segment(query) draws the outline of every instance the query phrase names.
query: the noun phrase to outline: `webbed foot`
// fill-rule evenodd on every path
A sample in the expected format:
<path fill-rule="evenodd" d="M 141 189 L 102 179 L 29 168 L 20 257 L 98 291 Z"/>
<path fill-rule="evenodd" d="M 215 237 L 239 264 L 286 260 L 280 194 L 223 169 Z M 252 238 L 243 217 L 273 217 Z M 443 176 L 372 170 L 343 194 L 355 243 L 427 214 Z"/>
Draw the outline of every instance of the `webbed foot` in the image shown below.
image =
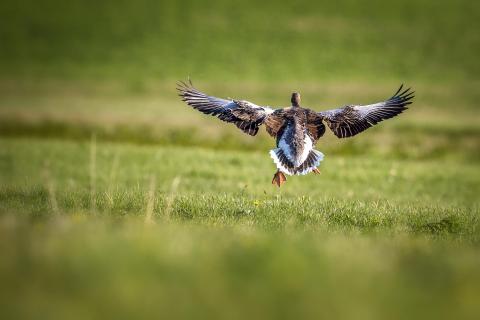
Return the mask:
<path fill-rule="evenodd" d="M 274 184 L 278 186 L 279 187 L 281 187 L 282 184 L 286 182 L 287 178 L 285 176 L 282 172 L 278 170 L 274 175 L 272 180 L 272 184 Z"/>

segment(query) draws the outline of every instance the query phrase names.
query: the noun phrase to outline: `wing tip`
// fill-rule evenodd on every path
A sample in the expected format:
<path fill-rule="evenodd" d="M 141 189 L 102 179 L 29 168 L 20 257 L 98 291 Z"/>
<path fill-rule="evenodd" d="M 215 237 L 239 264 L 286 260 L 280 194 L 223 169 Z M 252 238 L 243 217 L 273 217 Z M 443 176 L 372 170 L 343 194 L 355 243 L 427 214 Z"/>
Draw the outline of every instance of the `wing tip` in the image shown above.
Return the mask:
<path fill-rule="evenodd" d="M 402 89 L 404 88 L 404 84 L 402 83 L 398 90 L 396 92 L 391 98 L 386 101 L 402 107 L 406 105 L 412 104 L 415 92 L 411 87 L 406 88 L 408 89 Z"/>
<path fill-rule="evenodd" d="M 196 90 L 190 77 L 191 76 L 187 76 L 187 82 L 186 82 L 183 80 L 178 80 L 176 83 L 176 89 L 181 92 L 186 92 L 193 89 L 194 90 Z"/>

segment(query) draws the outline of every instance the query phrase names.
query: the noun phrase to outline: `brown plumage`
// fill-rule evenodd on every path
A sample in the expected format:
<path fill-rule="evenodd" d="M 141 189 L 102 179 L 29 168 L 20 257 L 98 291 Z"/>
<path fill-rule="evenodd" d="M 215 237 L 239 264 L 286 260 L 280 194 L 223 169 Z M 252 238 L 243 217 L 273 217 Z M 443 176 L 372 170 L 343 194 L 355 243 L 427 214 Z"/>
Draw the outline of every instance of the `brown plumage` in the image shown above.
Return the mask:
<path fill-rule="evenodd" d="M 369 105 L 350 105 L 340 108 L 321 112 L 317 112 L 300 106 L 301 100 L 300 94 L 295 92 L 292 94 L 290 107 L 275 110 L 269 107 L 259 106 L 248 101 L 242 100 L 223 99 L 207 95 L 195 89 L 190 81 L 188 83 L 180 82 L 177 88 L 179 95 L 184 102 L 203 113 L 215 116 L 224 121 L 233 123 L 244 132 L 253 136 L 257 134 L 260 126 L 264 124 L 268 133 L 277 140 L 277 148 L 269 151 L 278 169 L 274 176 L 272 183 L 280 187 L 286 180 L 285 174 L 292 175 L 302 175 L 310 172 L 319 173 L 318 167 L 323 158 L 323 154 L 313 148 L 325 132 L 324 121 L 337 137 L 344 138 L 353 136 L 365 130 L 381 121 L 395 116 L 403 112 L 412 101 L 414 92 L 409 89 L 402 90 L 403 84 L 393 96 L 385 101 Z"/>

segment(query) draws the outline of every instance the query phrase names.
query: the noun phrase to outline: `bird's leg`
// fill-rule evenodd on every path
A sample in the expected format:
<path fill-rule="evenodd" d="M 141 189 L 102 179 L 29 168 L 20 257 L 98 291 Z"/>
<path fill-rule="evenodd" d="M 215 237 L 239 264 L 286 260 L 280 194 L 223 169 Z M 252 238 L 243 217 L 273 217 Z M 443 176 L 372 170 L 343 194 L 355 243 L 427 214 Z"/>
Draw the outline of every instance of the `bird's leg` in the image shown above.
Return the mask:
<path fill-rule="evenodd" d="M 312 171 L 314 174 L 320 174 L 321 173 L 319 169 L 315 167 Z"/>
<path fill-rule="evenodd" d="M 272 180 L 272 184 L 275 184 L 279 187 L 281 187 L 282 184 L 286 182 L 287 179 L 283 173 L 279 170 L 277 170 L 277 171 L 274 175 Z"/>

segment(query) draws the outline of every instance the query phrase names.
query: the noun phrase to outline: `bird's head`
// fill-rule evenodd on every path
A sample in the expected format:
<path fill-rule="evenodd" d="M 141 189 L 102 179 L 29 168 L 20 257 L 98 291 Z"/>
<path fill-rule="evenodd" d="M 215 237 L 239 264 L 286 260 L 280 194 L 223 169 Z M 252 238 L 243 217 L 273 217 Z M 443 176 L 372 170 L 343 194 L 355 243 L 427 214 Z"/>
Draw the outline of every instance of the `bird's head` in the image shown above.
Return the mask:
<path fill-rule="evenodd" d="M 291 100 L 292 106 L 297 107 L 301 106 L 300 105 L 301 97 L 299 93 L 295 92 L 293 93 L 292 94 Z"/>

